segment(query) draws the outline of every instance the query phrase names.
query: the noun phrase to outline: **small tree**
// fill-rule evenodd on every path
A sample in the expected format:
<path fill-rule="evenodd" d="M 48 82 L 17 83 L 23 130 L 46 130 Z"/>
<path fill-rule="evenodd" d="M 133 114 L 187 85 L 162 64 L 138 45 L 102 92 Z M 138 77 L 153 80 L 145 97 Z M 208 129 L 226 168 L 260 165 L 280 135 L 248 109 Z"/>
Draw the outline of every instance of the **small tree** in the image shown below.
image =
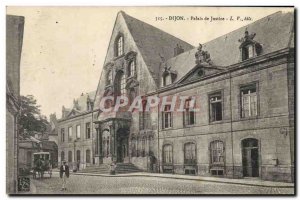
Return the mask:
<path fill-rule="evenodd" d="M 33 95 L 28 95 L 26 96 L 21 96 L 21 111 L 19 123 L 20 127 L 19 126 L 20 135 L 25 137 L 28 136 L 33 136 L 34 131 L 35 132 L 39 132 L 44 133 L 47 129 L 47 125 L 48 127 L 49 123 L 44 115 L 43 117 L 40 112 L 40 106 L 38 105 L 36 100 Z M 25 129 L 27 130 L 25 134 Z"/>

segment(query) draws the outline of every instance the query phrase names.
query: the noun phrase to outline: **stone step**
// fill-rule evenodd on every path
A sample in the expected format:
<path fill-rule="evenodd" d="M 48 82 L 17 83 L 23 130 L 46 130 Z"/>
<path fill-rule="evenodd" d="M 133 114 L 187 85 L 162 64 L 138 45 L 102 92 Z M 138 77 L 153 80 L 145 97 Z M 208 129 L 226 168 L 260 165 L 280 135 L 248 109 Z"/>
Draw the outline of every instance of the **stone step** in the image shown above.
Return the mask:
<path fill-rule="evenodd" d="M 117 163 L 116 166 L 115 170 L 117 174 L 132 173 L 136 172 L 140 172 L 143 170 L 141 170 L 131 163 Z M 110 166 L 105 164 L 102 164 L 98 166 L 90 166 L 84 169 L 79 171 L 81 173 L 86 173 L 103 174 L 109 174 L 110 172 Z"/>

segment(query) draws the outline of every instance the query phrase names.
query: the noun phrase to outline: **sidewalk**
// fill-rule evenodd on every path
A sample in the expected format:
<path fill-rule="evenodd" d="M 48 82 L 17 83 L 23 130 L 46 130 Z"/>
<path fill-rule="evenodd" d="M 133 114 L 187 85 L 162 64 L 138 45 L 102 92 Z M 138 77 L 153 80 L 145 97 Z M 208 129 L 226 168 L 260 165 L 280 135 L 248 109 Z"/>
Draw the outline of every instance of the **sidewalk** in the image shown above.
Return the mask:
<path fill-rule="evenodd" d="M 233 179 L 227 178 L 211 177 L 195 176 L 186 175 L 172 174 L 168 174 L 150 173 L 142 172 L 136 173 L 124 174 L 110 175 L 106 174 L 84 173 L 76 172 L 78 173 L 72 173 L 72 175 L 80 175 L 91 176 L 112 177 L 153 177 L 164 178 L 179 179 L 188 180 L 201 181 L 212 182 L 221 183 L 234 184 L 243 185 L 254 186 L 269 187 L 288 188 L 292 188 L 294 187 L 294 183 L 293 183 L 266 181 L 255 178 Z"/>

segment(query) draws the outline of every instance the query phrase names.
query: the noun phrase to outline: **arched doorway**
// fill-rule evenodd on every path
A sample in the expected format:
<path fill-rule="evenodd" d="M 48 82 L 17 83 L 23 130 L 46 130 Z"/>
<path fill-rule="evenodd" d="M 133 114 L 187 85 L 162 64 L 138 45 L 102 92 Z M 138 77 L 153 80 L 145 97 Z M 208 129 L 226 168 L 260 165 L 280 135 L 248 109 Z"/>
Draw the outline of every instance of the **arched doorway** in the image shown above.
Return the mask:
<path fill-rule="evenodd" d="M 259 155 L 258 140 L 253 138 L 248 138 L 243 140 L 242 141 L 242 158 L 243 172 L 243 176 L 246 177 L 258 177 L 259 175 Z"/>
<path fill-rule="evenodd" d="M 121 162 L 121 163 L 130 161 L 129 160 L 129 130 L 124 128 L 120 128 L 117 132 L 117 162 Z"/>

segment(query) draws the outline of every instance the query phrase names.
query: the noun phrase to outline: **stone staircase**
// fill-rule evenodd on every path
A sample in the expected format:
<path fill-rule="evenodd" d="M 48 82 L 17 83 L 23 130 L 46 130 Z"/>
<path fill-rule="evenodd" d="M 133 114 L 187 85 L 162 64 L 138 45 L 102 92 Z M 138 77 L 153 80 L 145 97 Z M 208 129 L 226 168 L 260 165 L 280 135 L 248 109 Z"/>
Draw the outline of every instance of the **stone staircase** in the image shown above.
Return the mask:
<path fill-rule="evenodd" d="M 141 170 L 131 163 L 117 163 L 116 170 L 116 174 L 120 174 L 131 173 L 139 172 L 143 171 Z"/>
<path fill-rule="evenodd" d="M 110 166 L 106 164 L 102 164 L 98 166 L 90 166 L 82 170 L 78 171 L 78 173 L 84 173 L 101 174 L 110 174 Z M 116 174 L 120 174 L 131 173 L 140 172 L 143 170 L 138 169 L 136 166 L 131 163 L 117 163 L 115 168 Z"/>

